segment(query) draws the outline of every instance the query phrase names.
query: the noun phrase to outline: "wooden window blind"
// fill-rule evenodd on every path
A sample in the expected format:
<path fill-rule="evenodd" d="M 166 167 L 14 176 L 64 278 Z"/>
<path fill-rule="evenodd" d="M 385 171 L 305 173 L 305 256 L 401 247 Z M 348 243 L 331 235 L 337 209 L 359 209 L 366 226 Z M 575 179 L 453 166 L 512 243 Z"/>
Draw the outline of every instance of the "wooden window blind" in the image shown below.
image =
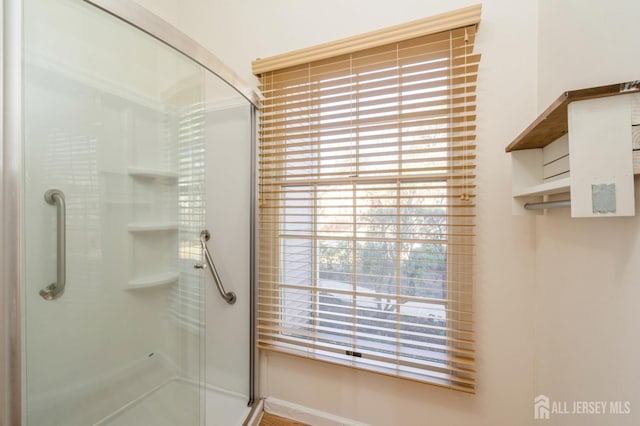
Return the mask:
<path fill-rule="evenodd" d="M 472 309 L 472 283 L 474 212 L 476 78 L 480 55 L 473 53 L 476 24 L 365 48 L 336 56 L 259 73 L 262 95 L 259 152 L 259 248 L 258 347 L 473 392 L 475 388 L 475 367 Z"/>

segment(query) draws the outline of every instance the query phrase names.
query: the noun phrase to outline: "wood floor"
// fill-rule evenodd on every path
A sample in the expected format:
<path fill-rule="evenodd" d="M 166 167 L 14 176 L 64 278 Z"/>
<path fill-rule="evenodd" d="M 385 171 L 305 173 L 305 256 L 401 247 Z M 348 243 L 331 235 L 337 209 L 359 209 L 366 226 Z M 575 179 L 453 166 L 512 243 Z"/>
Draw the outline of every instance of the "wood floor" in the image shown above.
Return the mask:
<path fill-rule="evenodd" d="M 264 413 L 259 426 L 309 426 L 309 425 L 277 416 L 266 413 Z"/>

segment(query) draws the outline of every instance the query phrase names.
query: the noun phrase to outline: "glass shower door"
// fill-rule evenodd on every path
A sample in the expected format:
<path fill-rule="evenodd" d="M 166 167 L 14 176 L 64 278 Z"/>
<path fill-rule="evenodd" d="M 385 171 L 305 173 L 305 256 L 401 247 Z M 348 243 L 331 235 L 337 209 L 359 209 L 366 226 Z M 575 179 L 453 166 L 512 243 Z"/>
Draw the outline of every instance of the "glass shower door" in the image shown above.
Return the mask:
<path fill-rule="evenodd" d="M 204 97 L 204 72 L 198 65 L 156 40 L 80 0 L 24 0 L 24 248 L 24 359 L 25 425 L 204 425 L 204 293 L 202 272 L 193 267 L 202 260 L 198 235 L 205 225 L 204 196 L 205 143 L 198 108 Z"/>

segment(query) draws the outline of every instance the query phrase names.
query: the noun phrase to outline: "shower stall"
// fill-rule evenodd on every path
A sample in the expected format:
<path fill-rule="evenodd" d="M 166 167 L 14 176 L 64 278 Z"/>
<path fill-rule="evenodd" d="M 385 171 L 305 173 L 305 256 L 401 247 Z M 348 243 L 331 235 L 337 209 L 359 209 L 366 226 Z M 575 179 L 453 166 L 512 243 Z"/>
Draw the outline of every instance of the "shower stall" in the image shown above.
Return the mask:
<path fill-rule="evenodd" d="M 4 0 L 3 5 L 3 124 L 1 185 L 0 404 L 0 425 L 140 425 L 242 425 L 254 403 L 253 267 L 253 178 L 256 95 L 214 56 L 180 32 L 132 2 L 124 0 Z"/>

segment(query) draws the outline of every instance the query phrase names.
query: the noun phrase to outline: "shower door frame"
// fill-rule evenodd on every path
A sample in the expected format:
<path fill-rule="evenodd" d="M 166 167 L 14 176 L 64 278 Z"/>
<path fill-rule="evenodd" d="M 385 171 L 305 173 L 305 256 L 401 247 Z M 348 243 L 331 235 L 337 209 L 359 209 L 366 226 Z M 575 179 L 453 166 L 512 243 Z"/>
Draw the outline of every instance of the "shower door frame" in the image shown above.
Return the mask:
<path fill-rule="evenodd" d="M 22 276 L 21 272 L 23 241 L 22 198 L 23 190 L 23 88 L 22 65 L 23 29 L 23 0 L 2 0 L 0 11 L 0 44 L 1 48 L 0 85 L 2 140 L 0 152 L 0 426 L 18 426 L 22 424 L 24 391 L 22 384 L 23 372 L 22 358 L 23 348 Z M 251 160 L 250 229 L 250 330 L 248 330 L 250 342 L 249 389 L 249 407 L 255 402 L 257 365 L 255 344 L 256 280 L 255 255 L 256 159 L 256 114 L 259 104 L 259 97 L 256 91 L 241 79 L 207 49 L 165 21 L 130 0 L 82 0 L 133 26 L 186 56 L 229 84 L 251 104 Z"/>
<path fill-rule="evenodd" d="M 22 411 L 22 315 L 20 304 L 22 291 L 20 270 L 22 247 L 22 178 L 23 174 L 22 159 L 22 1 L 2 0 L 0 36 L 2 40 L 1 94 L 2 100 L 2 148 L 0 152 L 0 319 L 0 426 L 21 425 Z"/>

